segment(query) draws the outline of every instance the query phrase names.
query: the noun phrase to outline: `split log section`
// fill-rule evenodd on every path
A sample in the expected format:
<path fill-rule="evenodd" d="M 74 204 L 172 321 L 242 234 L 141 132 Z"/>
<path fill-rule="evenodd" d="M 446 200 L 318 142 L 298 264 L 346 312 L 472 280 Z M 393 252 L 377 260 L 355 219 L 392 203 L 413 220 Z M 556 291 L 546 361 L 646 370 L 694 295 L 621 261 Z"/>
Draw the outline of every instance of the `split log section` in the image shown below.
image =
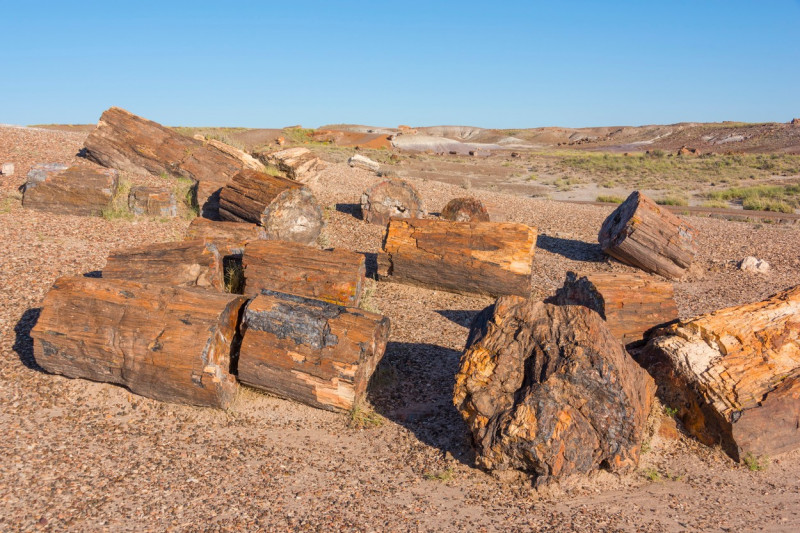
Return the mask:
<path fill-rule="evenodd" d="M 235 222 L 213 221 L 205 218 L 197 217 L 189 225 L 185 238 L 187 240 L 201 239 L 231 241 L 238 242 L 243 246 L 247 241 L 267 238 L 263 227 L 256 224 L 244 222 Z"/>
<path fill-rule="evenodd" d="M 481 201 L 473 197 L 461 197 L 450 200 L 443 209 L 441 213 L 441 218 L 452 221 L 461 222 L 481 221 L 486 222 L 490 222 L 490 217 L 488 211 Z"/>
<path fill-rule="evenodd" d="M 59 214 L 85 216 L 98 216 L 111 205 L 118 188 L 119 171 L 112 169 L 100 169 L 75 166 L 67 168 L 58 164 L 44 164 L 35 166 L 28 175 L 28 180 L 25 186 L 22 202 L 23 207 Z"/>

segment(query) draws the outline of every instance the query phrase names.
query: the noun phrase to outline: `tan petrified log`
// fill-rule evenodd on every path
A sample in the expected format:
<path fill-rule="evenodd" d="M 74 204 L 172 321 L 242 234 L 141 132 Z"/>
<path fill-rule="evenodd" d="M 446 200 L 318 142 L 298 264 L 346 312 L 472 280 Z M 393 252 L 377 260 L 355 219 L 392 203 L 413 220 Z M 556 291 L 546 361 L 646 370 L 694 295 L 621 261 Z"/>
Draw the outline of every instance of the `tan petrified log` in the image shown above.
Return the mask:
<path fill-rule="evenodd" d="M 394 219 L 389 223 L 383 246 L 383 252 L 378 257 L 378 274 L 383 279 L 460 293 L 475 293 L 493 295 L 515 294 L 527 297 L 530 293 L 532 263 L 537 235 L 536 228 L 515 223 L 469 222 L 454 222 L 439 220 L 417 219 L 402 220 Z"/>
<path fill-rule="evenodd" d="M 265 290 L 248 304 L 244 312 L 242 341 L 238 363 L 238 376 L 240 381 L 284 398 L 295 400 L 322 409 L 337 411 L 348 411 L 363 400 L 368 382 L 384 353 L 390 329 L 389 318 L 354 308 L 347 308 L 321 301 L 288 294 Z"/>
<path fill-rule="evenodd" d="M 481 201 L 473 197 L 460 197 L 450 200 L 441 212 L 441 218 L 452 221 L 461 222 L 479 221 L 490 222 L 490 217 L 488 211 Z"/>
<path fill-rule="evenodd" d="M 43 301 L 41 314 L 31 334 L 36 362 L 49 372 L 77 378 L 120 384 L 137 394 L 160 400 L 225 408 L 235 395 L 236 382 L 230 371 L 231 346 L 237 336 L 237 322 L 245 297 L 195 289 L 174 288 L 131 281 L 75 277 L 62 277 L 57 280 Z"/>
<path fill-rule="evenodd" d="M 674 298 L 674 289 L 672 283 L 659 280 L 651 276 L 640 274 L 614 273 L 593 273 L 579 274 L 568 272 L 564 284 L 548 302 L 560 305 L 583 305 L 597 312 L 607 323 L 613 335 L 625 345 L 642 341 L 648 331 L 678 319 L 678 311 Z"/>
<path fill-rule="evenodd" d="M 128 200 L 128 206 L 130 211 L 135 215 L 146 215 L 162 217 L 173 218 L 177 216 L 177 204 L 174 192 L 171 188 L 159 187 L 136 186 L 130 189 Z"/>
<path fill-rule="evenodd" d="M 426 214 L 423 202 L 415 188 L 409 183 L 400 179 L 390 179 L 378 183 L 370 187 L 362 194 L 361 201 L 362 218 L 367 222 L 380 225 L 385 225 L 389 223 L 390 218 L 409 218 L 414 219 L 422 217 Z"/>
<path fill-rule="evenodd" d="M 208 219 L 197 217 L 190 223 L 185 236 L 185 240 L 204 239 L 215 241 L 232 241 L 240 243 L 243 246 L 246 241 L 261 239 L 266 239 L 266 233 L 263 227 L 253 223 L 245 222 L 212 221 Z"/>
<path fill-rule="evenodd" d="M 629 470 L 638 463 L 640 448 L 655 388 L 652 378 L 629 356 L 598 314 L 582 306 L 558 306 L 507 295 L 480 313 L 474 320 L 456 378 L 454 403 L 471 430 L 479 467 L 494 470 L 519 469 L 544 478 L 587 472 L 602 467 L 615 471 Z"/>
<path fill-rule="evenodd" d="M 671 279 L 680 279 L 691 265 L 697 250 L 695 241 L 696 231 L 691 225 L 659 206 L 649 198 L 638 191 L 634 191 L 604 222 L 598 236 L 598 240 L 604 252 L 622 262 Z"/>
<path fill-rule="evenodd" d="M 243 168 L 247 168 L 256 171 L 263 172 L 267 169 L 261 162 L 242 150 L 218 140 L 214 139 L 203 138 L 202 140 L 209 145 L 241 161 Z"/>
<path fill-rule="evenodd" d="M 316 241 L 323 225 L 322 212 L 320 206 L 311 192 L 301 184 L 292 180 L 250 170 L 243 170 L 235 175 L 231 181 L 221 192 L 219 213 L 221 218 L 229 221 L 258 223 L 263 226 L 267 238 L 309 244 Z"/>
<path fill-rule="evenodd" d="M 266 289 L 317 299 L 340 305 L 354 307 L 358 305 L 365 280 L 365 255 L 341 249 L 331 250 L 322 250 L 296 243 L 270 240 L 272 241 L 252 241 L 246 245 L 243 258 L 244 294 L 254 296 Z"/>
<path fill-rule="evenodd" d="M 640 355 L 641 361 L 655 377 L 665 403 L 677 409 L 686 429 L 707 445 L 720 444 L 727 453 L 737 461 L 749 454 L 756 456 L 777 454 L 800 447 L 800 285 L 762 301 L 724 309 L 679 322 L 656 332 Z"/>
<path fill-rule="evenodd" d="M 274 152 L 265 152 L 257 153 L 256 156 L 265 164 L 274 166 L 286 174 L 288 178 L 304 183 L 313 177 L 327 166 L 327 164 L 314 155 L 309 149 L 302 147 L 294 147 Z"/>
<path fill-rule="evenodd" d="M 35 165 L 28 175 L 28 180 L 25 185 L 22 203 L 23 207 L 59 214 L 87 216 L 98 216 L 111 205 L 118 186 L 118 171 L 113 169 L 101 169 L 78 166 L 66 168 L 62 165 L 54 164 Z"/>
<path fill-rule="evenodd" d="M 155 122 L 140 117 L 120 108 L 112 107 L 103 113 L 96 128 L 87 138 L 84 145 L 87 157 L 103 166 L 136 173 L 147 172 L 154 175 L 165 173 L 195 180 L 198 184 L 196 189 L 197 201 L 203 216 L 215 219 L 217 212 L 219 191 L 243 165 L 240 160 L 212 146 L 180 134 Z"/>

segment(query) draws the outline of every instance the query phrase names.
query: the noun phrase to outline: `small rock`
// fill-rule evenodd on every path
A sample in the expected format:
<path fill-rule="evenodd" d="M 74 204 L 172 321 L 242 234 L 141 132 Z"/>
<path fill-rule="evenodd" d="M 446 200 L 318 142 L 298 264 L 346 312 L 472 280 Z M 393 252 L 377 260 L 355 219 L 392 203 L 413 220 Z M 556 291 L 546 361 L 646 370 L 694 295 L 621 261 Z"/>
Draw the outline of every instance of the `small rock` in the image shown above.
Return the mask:
<path fill-rule="evenodd" d="M 379 163 L 364 156 L 357 154 L 349 158 L 348 161 L 349 166 L 353 167 L 357 167 L 376 172 L 381 168 Z"/>
<path fill-rule="evenodd" d="M 746 272 L 766 274 L 772 269 L 769 263 L 752 256 L 748 256 L 741 260 L 738 265 L 739 269 Z"/>
<path fill-rule="evenodd" d="M 2 165 L 2 169 L 0 170 L 0 174 L 7 176 L 13 175 L 15 170 L 15 167 L 13 163 L 3 163 Z"/>

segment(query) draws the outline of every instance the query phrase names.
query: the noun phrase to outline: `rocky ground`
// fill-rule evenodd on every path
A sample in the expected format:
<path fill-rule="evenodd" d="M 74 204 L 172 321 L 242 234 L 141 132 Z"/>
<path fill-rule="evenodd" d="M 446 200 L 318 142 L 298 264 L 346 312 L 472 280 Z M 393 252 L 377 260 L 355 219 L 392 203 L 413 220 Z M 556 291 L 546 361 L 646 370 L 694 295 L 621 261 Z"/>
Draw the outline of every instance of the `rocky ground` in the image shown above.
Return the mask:
<path fill-rule="evenodd" d="M 493 476 L 473 468 L 466 428 L 451 403 L 453 378 L 472 316 L 491 300 L 378 282 L 368 302 L 392 319 L 392 338 L 368 396 L 382 423 L 358 429 L 346 416 L 324 412 L 242 388 L 231 410 L 221 411 L 161 403 L 132 395 L 121 387 L 47 375 L 36 366 L 29 334 L 43 296 L 57 276 L 101 270 L 110 249 L 181 238 L 189 220 L 111 220 L 50 215 L 21 208 L 18 189 L 32 163 L 82 161 L 77 156 L 86 133 L 0 127 L 0 162 L 14 161 L 17 173 L 0 177 L 0 289 L 4 303 L 0 308 L 0 444 L 5 454 L 0 466 L 0 530 L 162 531 L 205 530 L 484 531 L 800 531 L 800 451 L 769 459 L 761 471 L 734 463 L 718 449 L 709 449 L 670 427 L 670 419 L 654 412 L 652 435 L 638 471 L 621 477 L 603 472 L 536 491 L 524 476 Z M 763 298 L 800 281 L 800 226 L 690 218 L 699 230 L 700 255 L 690 277 L 674 285 L 682 317 Z M 469 193 L 489 203 L 498 219 L 537 225 L 540 233 L 535 261 L 534 296 L 548 296 L 560 285 L 568 269 L 626 271 L 630 268 L 605 260 L 596 243 L 597 230 L 611 208 L 561 203 L 486 190 L 473 181 Z M 372 267 L 384 229 L 359 220 L 356 205 L 362 191 L 377 178 L 367 172 L 335 163 L 310 184 L 327 213 L 323 243 L 366 253 Z M 433 213 L 466 190 L 457 185 L 412 178 Z M 774 267 L 768 276 L 739 272 L 735 263 L 748 254 L 767 260 Z M 126 176 L 134 183 L 153 181 L 153 177 Z"/>

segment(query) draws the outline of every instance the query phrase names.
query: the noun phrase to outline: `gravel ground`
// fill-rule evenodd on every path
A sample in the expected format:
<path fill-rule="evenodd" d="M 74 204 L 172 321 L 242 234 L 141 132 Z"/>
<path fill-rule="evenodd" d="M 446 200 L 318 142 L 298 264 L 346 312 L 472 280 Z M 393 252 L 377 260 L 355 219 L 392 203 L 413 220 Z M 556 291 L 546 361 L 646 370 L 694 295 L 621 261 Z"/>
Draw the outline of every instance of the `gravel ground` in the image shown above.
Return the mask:
<path fill-rule="evenodd" d="M 31 165 L 38 162 L 85 162 L 76 157 L 86 134 L 0 127 L 0 162 L 15 162 L 16 175 L 0 177 L 0 286 L 4 304 L 0 309 L 0 445 L 5 452 L 0 468 L 0 530 L 159 531 L 284 531 L 531 531 L 800 531 L 800 451 L 773 458 L 765 471 L 752 471 L 683 435 L 658 430 L 663 415 L 652 416 L 654 434 L 638 473 L 619 476 L 603 472 L 536 491 L 524 476 L 493 476 L 473 468 L 466 430 L 451 402 L 453 377 L 471 318 L 491 300 L 387 283 L 376 283 L 370 303 L 392 319 L 392 338 L 368 397 L 384 424 L 366 429 L 351 428 L 346 417 L 270 397 L 243 387 L 229 411 L 166 404 L 133 395 L 121 387 L 47 375 L 33 361 L 30 331 L 43 295 L 58 276 L 100 270 L 110 249 L 180 238 L 188 221 L 132 221 L 50 215 L 21 208 L 17 189 Z M 700 256 L 689 278 L 674 285 L 680 313 L 684 317 L 764 297 L 800 281 L 800 227 L 691 218 L 699 231 Z M 632 269 L 603 259 L 595 235 L 609 209 L 511 196 L 483 190 L 474 180 L 471 191 L 435 181 L 414 180 L 433 213 L 451 198 L 469 193 L 487 202 L 498 219 L 527 223 L 539 228 L 533 295 L 549 296 L 563 281 L 566 271 L 627 271 Z M 379 178 L 337 163 L 310 183 L 325 209 L 327 243 L 366 253 L 372 269 L 384 229 L 356 219 L 355 205 L 366 186 Z M 774 268 L 769 276 L 740 273 L 735 263 L 747 254 L 768 260 Z M 134 183 L 151 183 L 159 178 L 125 176 Z"/>

